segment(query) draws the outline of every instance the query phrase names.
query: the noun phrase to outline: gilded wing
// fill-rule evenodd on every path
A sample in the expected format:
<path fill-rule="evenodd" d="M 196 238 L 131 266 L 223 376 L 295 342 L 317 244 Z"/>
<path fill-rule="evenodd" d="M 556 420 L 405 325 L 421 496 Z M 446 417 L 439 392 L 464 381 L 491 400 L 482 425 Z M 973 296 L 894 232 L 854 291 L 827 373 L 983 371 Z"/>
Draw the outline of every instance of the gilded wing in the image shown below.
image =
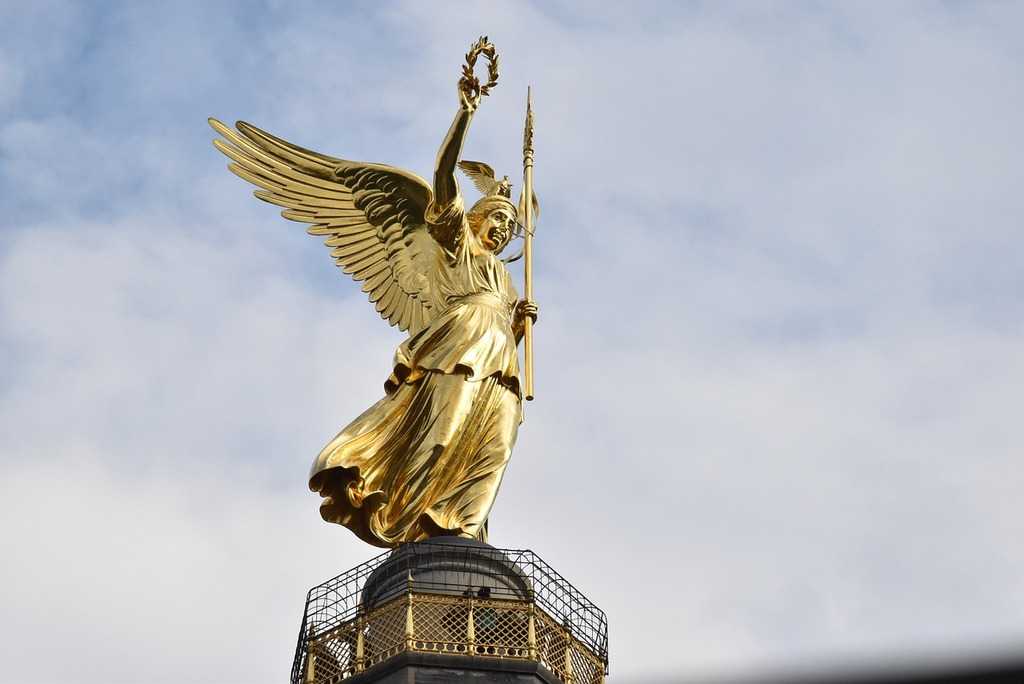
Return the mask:
<path fill-rule="evenodd" d="M 485 163 L 481 162 L 466 160 L 460 160 L 457 165 L 471 180 L 477 189 L 485 196 L 492 194 L 494 188 L 500 182 L 496 179 L 494 169 Z"/>
<path fill-rule="evenodd" d="M 241 121 L 236 123 L 237 132 L 211 117 L 209 123 L 224 139 L 214 139 L 214 146 L 234 161 L 227 167 L 238 176 L 262 188 L 253 192 L 257 198 L 285 208 L 280 214 L 287 219 L 309 224 L 308 233 L 324 237 L 338 266 L 359 283 L 383 318 L 401 330 L 419 331 L 433 316 L 428 295 L 429 283 L 419 262 L 437 248 L 424 227 L 424 212 L 433 194 L 429 185 L 417 175 L 385 165 L 350 161 L 327 156 L 294 145 Z"/>

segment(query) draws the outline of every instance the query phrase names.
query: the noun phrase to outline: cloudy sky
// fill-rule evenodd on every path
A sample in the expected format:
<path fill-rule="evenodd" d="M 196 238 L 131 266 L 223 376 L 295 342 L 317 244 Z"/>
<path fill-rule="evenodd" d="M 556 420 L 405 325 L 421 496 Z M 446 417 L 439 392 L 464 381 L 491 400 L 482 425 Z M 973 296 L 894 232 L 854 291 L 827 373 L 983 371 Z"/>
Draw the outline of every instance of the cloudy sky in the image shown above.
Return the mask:
<path fill-rule="evenodd" d="M 486 32 L 502 51 L 503 76 L 473 123 L 465 155 L 517 176 L 525 87 L 533 84 L 537 116 L 537 186 L 545 209 L 537 240 L 537 391 L 490 523 L 494 545 L 532 548 L 609 613 L 613 682 L 731 674 L 929 655 L 993 652 L 1024 641 L 1024 425 L 1020 411 L 1024 372 L 1024 80 L 1022 3 L 595 3 L 301 3 L 4 2 L 0 32 L 0 660 L 9 683 L 280 682 L 287 677 L 306 589 L 377 554 L 344 529 L 321 522 L 305 480 L 310 461 L 337 430 L 379 397 L 399 334 L 386 326 L 315 240 L 255 199 L 211 146 L 206 117 L 247 120 L 301 145 L 348 158 L 390 163 L 427 175 L 455 109 L 458 68 L 469 43 Z"/>

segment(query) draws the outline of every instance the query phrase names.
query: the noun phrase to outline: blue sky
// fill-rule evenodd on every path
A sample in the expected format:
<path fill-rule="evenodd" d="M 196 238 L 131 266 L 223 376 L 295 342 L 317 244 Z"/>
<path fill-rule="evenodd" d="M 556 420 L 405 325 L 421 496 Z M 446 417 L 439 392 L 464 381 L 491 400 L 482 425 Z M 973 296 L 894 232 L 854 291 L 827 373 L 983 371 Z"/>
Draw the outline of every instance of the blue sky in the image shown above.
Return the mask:
<path fill-rule="evenodd" d="M 1024 638 L 1021 388 L 1024 384 L 1024 192 L 1022 5 L 1009 3 L 650 3 L 627 9 L 616 3 L 36 3 L 5 6 L 0 38 L 0 538 L 9 558 L 0 567 L 1 652 L 11 682 L 136 682 L 270 682 L 286 676 L 305 589 L 374 554 L 345 530 L 322 523 L 304 481 L 311 459 L 336 431 L 378 398 L 399 333 L 386 327 L 315 241 L 254 198 L 211 145 L 206 118 L 244 119 L 290 140 L 336 156 L 395 164 L 426 176 L 455 109 L 458 69 L 468 44 L 486 32 L 502 52 L 502 81 L 475 118 L 465 155 L 517 176 L 525 87 L 533 86 L 537 113 L 537 184 L 544 210 L 537 243 L 537 389 L 491 522 L 493 544 L 534 549 L 610 614 L 612 675 L 625 682 L 681 673 L 692 677 L 906 656 L 998 650 Z"/>

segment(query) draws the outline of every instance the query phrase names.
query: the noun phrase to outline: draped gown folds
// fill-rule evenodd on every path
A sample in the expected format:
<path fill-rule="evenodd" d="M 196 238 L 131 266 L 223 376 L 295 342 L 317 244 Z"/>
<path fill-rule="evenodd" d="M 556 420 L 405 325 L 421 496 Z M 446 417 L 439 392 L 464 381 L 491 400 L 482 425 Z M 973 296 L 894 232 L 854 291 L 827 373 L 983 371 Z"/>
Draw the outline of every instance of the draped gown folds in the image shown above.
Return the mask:
<path fill-rule="evenodd" d="M 312 466 L 308 485 L 324 498 L 319 511 L 326 521 L 344 525 L 368 543 L 385 548 L 446 533 L 486 540 L 486 522 L 516 439 L 522 414 L 513 314 L 518 297 L 505 266 L 469 229 L 460 195 L 452 201 L 442 207 L 432 203 L 426 209 L 426 226 L 439 247 L 426 276 L 431 285 L 427 294 L 436 317 L 398 346 L 384 397 L 346 427 L 323 449 Z"/>

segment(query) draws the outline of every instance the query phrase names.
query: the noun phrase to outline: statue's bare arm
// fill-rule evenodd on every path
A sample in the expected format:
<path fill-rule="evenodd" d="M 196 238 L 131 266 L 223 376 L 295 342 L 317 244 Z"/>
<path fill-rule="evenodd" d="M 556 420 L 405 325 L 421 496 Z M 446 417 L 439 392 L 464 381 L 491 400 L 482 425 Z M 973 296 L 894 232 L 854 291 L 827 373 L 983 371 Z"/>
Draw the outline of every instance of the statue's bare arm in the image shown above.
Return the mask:
<path fill-rule="evenodd" d="M 443 207 L 451 203 L 460 194 L 455 174 L 456 164 L 459 158 L 472 116 L 472 112 L 467 109 L 464 104 L 459 110 L 440 148 L 435 166 L 434 179 L 434 201 L 438 206 Z"/>
<path fill-rule="evenodd" d="M 461 217 L 457 219 L 448 212 L 455 211 L 453 204 L 461 195 L 455 174 L 456 168 L 473 114 L 480 102 L 481 96 L 478 92 L 474 92 L 465 78 L 459 81 L 459 92 L 460 106 L 439 150 L 436 162 L 433 182 L 434 186 L 433 201 L 435 210 L 442 215 L 434 214 L 436 219 L 440 219 L 438 223 L 430 226 L 430 232 L 439 243 L 451 250 L 456 250 L 460 240 Z"/>

